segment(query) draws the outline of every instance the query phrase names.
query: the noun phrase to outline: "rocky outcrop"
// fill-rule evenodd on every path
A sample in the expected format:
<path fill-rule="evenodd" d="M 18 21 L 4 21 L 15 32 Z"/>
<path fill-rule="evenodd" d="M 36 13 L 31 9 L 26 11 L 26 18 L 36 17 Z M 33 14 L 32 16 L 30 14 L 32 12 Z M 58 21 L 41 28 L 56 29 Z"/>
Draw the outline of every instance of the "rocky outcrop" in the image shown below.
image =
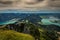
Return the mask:
<path fill-rule="evenodd" d="M 23 32 L 24 30 L 24 24 L 23 23 L 19 24 L 15 25 L 17 24 L 10 24 L 6 25 L 5 29 L 6 28 L 10 30 L 14 30 L 19 32 Z"/>

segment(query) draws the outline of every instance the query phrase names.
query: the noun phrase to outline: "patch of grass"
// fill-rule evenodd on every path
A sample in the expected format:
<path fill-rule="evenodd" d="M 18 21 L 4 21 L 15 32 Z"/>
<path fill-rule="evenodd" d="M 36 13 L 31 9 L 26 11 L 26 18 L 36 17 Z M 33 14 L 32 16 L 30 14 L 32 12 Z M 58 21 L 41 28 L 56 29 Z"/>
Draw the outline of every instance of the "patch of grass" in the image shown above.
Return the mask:
<path fill-rule="evenodd" d="M 0 30 L 0 40 L 34 40 L 34 38 L 28 34 L 21 33 L 10 30 Z"/>

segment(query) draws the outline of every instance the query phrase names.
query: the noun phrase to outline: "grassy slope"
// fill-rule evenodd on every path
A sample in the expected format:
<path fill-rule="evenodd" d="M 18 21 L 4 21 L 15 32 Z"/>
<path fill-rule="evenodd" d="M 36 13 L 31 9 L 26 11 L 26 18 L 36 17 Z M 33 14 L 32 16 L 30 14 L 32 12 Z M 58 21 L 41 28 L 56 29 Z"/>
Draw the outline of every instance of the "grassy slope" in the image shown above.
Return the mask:
<path fill-rule="evenodd" d="M 52 40 L 54 37 L 54 40 L 59 40 L 57 39 L 59 38 L 56 39 L 56 37 L 59 37 L 56 35 L 58 34 L 53 34 L 51 31 L 50 34 L 46 32 L 50 32 L 48 31 L 43 29 L 39 29 L 40 33 L 40 40 Z M 51 34 L 51 33 L 54 35 L 53 37 Z M 50 35 L 52 36 L 49 36 Z M 52 37 L 52 38 L 51 39 L 51 37 Z"/>
<path fill-rule="evenodd" d="M 14 31 L 8 30 L 0 30 L 0 40 L 33 40 L 35 39 L 31 36 L 27 34 L 19 33 Z"/>

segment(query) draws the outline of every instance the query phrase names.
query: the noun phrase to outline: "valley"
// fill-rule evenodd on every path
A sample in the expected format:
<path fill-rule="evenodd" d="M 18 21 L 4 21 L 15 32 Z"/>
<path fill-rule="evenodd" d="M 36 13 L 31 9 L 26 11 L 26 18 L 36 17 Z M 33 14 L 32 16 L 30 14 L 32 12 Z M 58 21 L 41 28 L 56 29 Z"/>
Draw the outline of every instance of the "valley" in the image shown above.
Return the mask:
<path fill-rule="evenodd" d="M 0 29 L 1 30 L 0 33 L 1 35 L 3 35 L 3 34 L 1 34 L 1 33 L 6 33 L 7 32 L 7 34 L 4 34 L 8 36 L 7 38 L 5 38 L 5 40 L 10 40 L 11 39 L 11 40 L 21 40 L 22 39 L 22 40 L 26 40 L 26 39 L 23 38 L 26 38 L 25 33 L 29 38 L 27 38 L 27 40 L 30 38 L 32 38 L 30 40 L 58 40 L 59 39 L 60 40 L 59 34 L 60 35 L 59 32 L 60 32 L 60 25 L 59 24 L 60 24 L 60 14 L 54 14 L 53 12 L 52 14 L 46 14 L 45 12 L 44 14 L 40 14 L 39 12 L 38 14 L 25 14 L 25 13 L 18 13 L 16 14 L 16 13 L 8 13 L 8 14 L 6 13 L 6 14 L 3 13 L 3 14 L 0 14 Z M 0 38 L 2 37 L 2 39 L 1 40 L 4 40 L 4 38 L 5 36 L 0 36 Z M 9 37 L 9 35 L 13 35 L 13 36 Z M 15 36 L 16 36 L 17 38 L 15 39 Z M 19 35 L 19 36 L 16 36 L 16 35 Z M 9 32 L 10 34 L 8 34 Z M 28 35 L 30 35 L 29 37 Z M 22 38 L 21 36 L 23 36 Z M 46 19 L 47 19 L 47 22 Z M 22 34 L 19 34 L 22 33 Z M 44 19 L 44 20 L 43 20 Z M 52 23 L 53 23 L 53 24 Z M 15 35 L 15 36 L 14 35 Z M 31 37 L 32 36 L 32 37 Z M 12 37 L 12 38 L 11 37 Z M 18 39 L 17 39 L 18 38 Z"/>

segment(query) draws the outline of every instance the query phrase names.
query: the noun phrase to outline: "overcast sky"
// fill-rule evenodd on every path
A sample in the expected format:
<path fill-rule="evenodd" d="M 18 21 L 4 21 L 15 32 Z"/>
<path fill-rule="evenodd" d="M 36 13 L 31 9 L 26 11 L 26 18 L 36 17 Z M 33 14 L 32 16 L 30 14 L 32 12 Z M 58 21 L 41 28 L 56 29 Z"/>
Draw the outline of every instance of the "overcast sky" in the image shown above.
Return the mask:
<path fill-rule="evenodd" d="M 60 9 L 60 0 L 40 0 L 42 1 L 34 0 L 18 0 L 20 1 L 12 0 L 14 1 L 10 3 L 10 4 L 6 2 L 4 3 L 5 2 L 0 2 L 0 9 L 10 9 L 8 8 L 13 9 L 27 8 L 32 8 L 33 10 L 33 8 L 46 9 Z"/>

